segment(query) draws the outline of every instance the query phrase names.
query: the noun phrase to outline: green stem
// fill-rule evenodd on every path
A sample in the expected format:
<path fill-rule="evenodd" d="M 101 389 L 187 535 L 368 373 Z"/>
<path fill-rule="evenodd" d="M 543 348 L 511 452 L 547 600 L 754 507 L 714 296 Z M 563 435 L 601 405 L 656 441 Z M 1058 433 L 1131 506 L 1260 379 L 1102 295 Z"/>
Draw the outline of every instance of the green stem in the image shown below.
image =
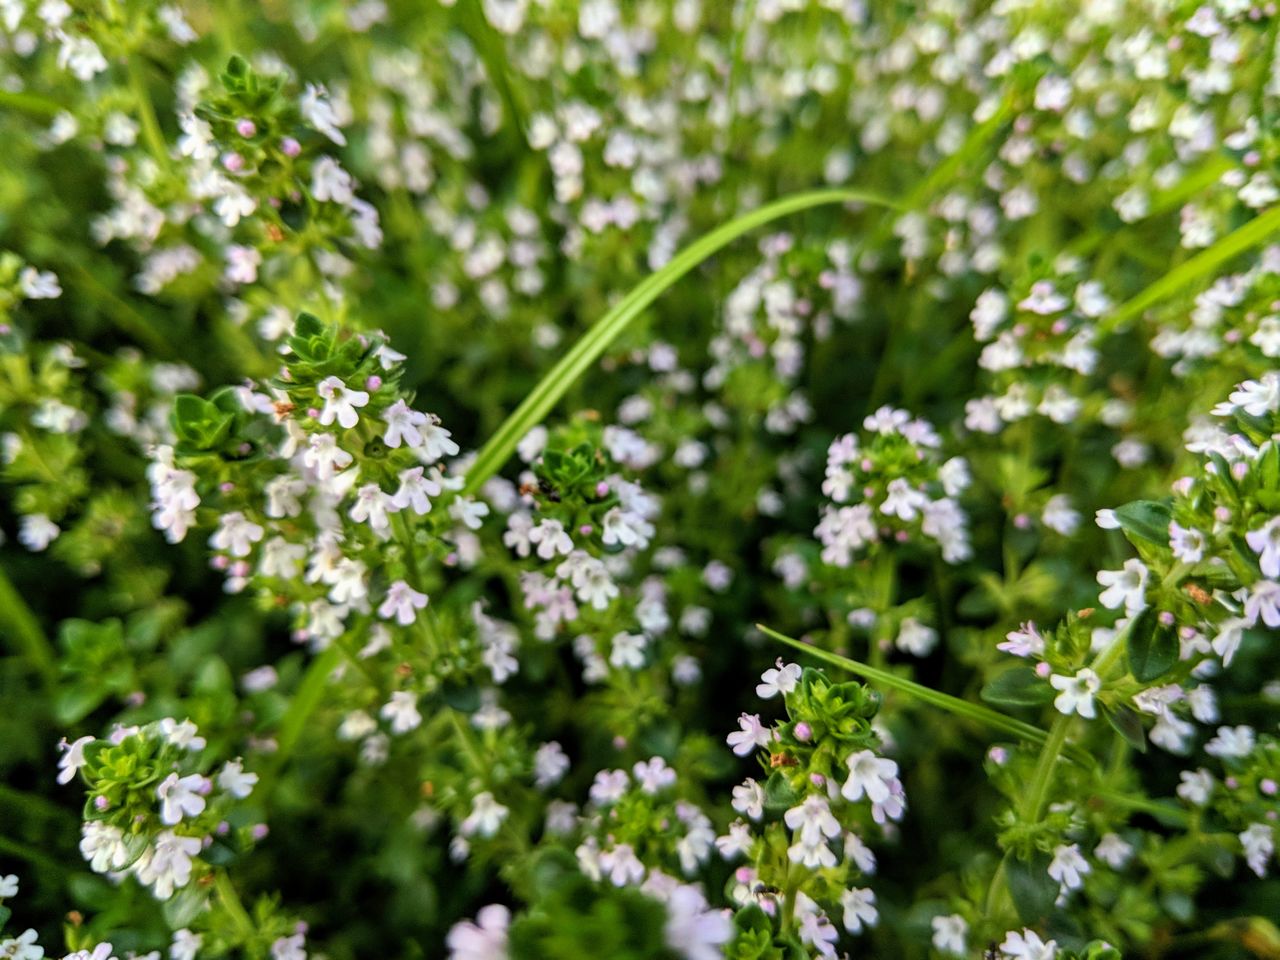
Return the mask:
<path fill-rule="evenodd" d="M 55 101 L 38 95 L 22 92 L 11 91 L 0 89 L 0 107 L 22 111 L 35 116 L 51 119 L 63 111 L 63 107 Z"/>
<path fill-rule="evenodd" d="M 238 894 L 225 871 L 217 870 L 214 874 L 214 886 L 219 899 L 232 921 L 235 928 L 246 943 L 256 935 L 256 929 Z"/>
<path fill-rule="evenodd" d="M 467 474 L 463 495 L 474 494 L 487 479 L 495 474 L 509 458 L 521 438 L 547 415 L 569 388 L 647 307 L 686 274 L 740 236 L 781 217 L 814 207 L 833 204 L 861 203 L 897 208 L 897 202 L 865 191 L 841 188 L 800 193 L 781 199 L 737 218 L 703 236 L 678 253 L 670 262 L 636 286 L 587 332 L 534 388 L 484 445 Z"/>
<path fill-rule="evenodd" d="M 311 715 L 319 705 L 331 674 L 344 654 L 342 647 L 332 644 L 313 660 L 304 674 L 293 701 L 281 721 L 277 738 L 277 750 L 273 756 L 272 763 L 263 776 L 264 782 L 259 789 L 259 795 L 265 799 L 269 797 L 275 786 L 281 771 L 289 759 L 310 719 Z"/>
<path fill-rule="evenodd" d="M 1056 717 L 1050 729 L 1048 738 L 1042 746 L 1041 752 L 1020 812 L 1025 823 L 1030 824 L 1038 821 L 1044 807 L 1056 764 L 1063 752 L 1072 716 L 1063 714 Z"/>
<path fill-rule="evenodd" d="M 5 573 L 0 569 L 0 623 L 4 628 L 4 635 L 11 638 L 21 652 L 46 685 L 52 687 L 57 680 L 56 655 L 53 647 L 41 628 L 38 620 Z"/>
<path fill-rule="evenodd" d="M 882 686 L 901 691 L 920 701 L 945 710 L 953 714 L 974 720 L 991 728 L 1032 743 L 1047 744 L 1053 735 L 1040 728 L 994 710 L 930 688 L 880 669 L 812 646 L 779 633 L 758 623 L 756 627 L 768 636 L 801 652 L 847 670 Z M 1059 745 L 1059 749 L 1073 762 L 1086 769 L 1096 768 L 1096 762 L 1092 756 L 1077 747 Z"/>
<path fill-rule="evenodd" d="M 127 69 L 129 84 L 140 118 L 144 138 L 153 157 L 162 168 L 167 167 L 170 161 L 167 148 L 142 71 L 142 57 L 136 52 L 127 58 Z"/>

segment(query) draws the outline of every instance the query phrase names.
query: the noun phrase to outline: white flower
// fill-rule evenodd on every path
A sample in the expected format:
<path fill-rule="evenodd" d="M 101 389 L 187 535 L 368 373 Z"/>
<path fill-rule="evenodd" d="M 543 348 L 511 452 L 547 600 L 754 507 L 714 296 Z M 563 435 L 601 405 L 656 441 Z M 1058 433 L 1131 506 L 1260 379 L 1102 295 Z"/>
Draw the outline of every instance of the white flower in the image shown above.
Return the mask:
<path fill-rule="evenodd" d="M 573 543 L 560 521 L 552 519 L 544 519 L 531 529 L 528 535 L 529 541 L 537 546 L 537 554 L 541 559 L 549 560 L 558 555 L 569 555 L 573 550 Z"/>
<path fill-rule="evenodd" d="M 888 516 L 894 516 L 904 521 L 912 521 L 929 501 L 926 495 L 910 486 L 907 480 L 900 477 L 891 480 L 887 486 L 887 496 L 879 508 L 880 512 Z"/>
<path fill-rule="evenodd" d="M 510 921 L 510 912 L 507 907 L 497 904 L 492 904 L 482 908 L 477 915 L 477 923 L 462 921 L 452 927 L 446 937 L 446 944 L 449 949 L 449 960 L 507 960 L 507 931 Z"/>
<path fill-rule="evenodd" d="M 19 878 L 15 875 L 12 874 L 0 876 L 0 899 L 12 898 L 17 895 L 19 888 Z"/>
<path fill-rule="evenodd" d="M 59 297 L 62 292 L 57 276 L 53 272 L 47 271 L 41 272 L 34 267 L 28 266 L 23 269 L 19 276 L 19 284 L 24 297 L 28 299 L 53 299 Z"/>
<path fill-rule="evenodd" d="M 913 617 L 905 617 L 901 623 L 895 645 L 898 649 L 917 657 L 924 657 L 929 655 L 937 644 L 938 638 L 937 631 Z"/>
<path fill-rule="evenodd" d="M 932 942 L 934 948 L 941 952 L 961 956 L 965 955 L 967 948 L 967 935 L 969 928 L 968 924 L 963 917 L 957 914 L 934 917 L 931 922 L 933 931 Z"/>
<path fill-rule="evenodd" d="M 270 948 L 271 960 L 306 960 L 307 954 L 304 946 L 306 937 L 301 933 L 296 933 L 287 937 L 280 937 L 274 940 Z"/>
<path fill-rule="evenodd" d="M 403 691 L 395 691 L 391 693 L 390 700 L 379 710 L 379 715 L 390 723 L 391 731 L 396 734 L 402 734 L 410 731 L 418 727 L 422 721 L 421 715 L 417 708 L 417 696 L 411 692 Z"/>
<path fill-rule="evenodd" d="M 881 804 L 888 800 L 897 781 L 898 767 L 896 761 L 879 757 L 871 751 L 863 749 L 850 755 L 845 761 L 851 773 L 842 788 L 841 793 L 847 800 L 858 801 L 865 795 L 873 803 Z"/>
<path fill-rule="evenodd" d="M 82 824 L 82 837 L 79 846 L 82 856 L 90 863 L 91 869 L 98 873 L 106 873 L 116 871 L 124 867 L 131 858 L 121 828 L 99 821 L 90 820 Z"/>
<path fill-rule="evenodd" d="M 551 741 L 540 746 L 534 756 L 534 783 L 540 789 L 545 789 L 559 782 L 570 768 L 570 762 L 559 742 Z"/>
<path fill-rule="evenodd" d="M 1207 769 L 1201 768 L 1194 771 L 1184 770 L 1180 772 L 1180 783 L 1176 790 L 1177 795 L 1189 803 L 1198 806 L 1203 806 L 1208 803 L 1214 788 L 1214 780 L 1212 775 Z"/>
<path fill-rule="evenodd" d="M 619 632 L 612 637 L 609 659 L 610 664 L 618 668 L 640 669 L 644 664 L 648 640 L 643 634 L 634 634 L 623 632 Z"/>
<path fill-rule="evenodd" d="M 258 774 L 244 771 L 243 763 L 240 757 L 227 762 L 217 776 L 217 785 L 237 799 L 245 799 L 250 795 L 259 778 Z"/>
<path fill-rule="evenodd" d="M 1245 540 L 1250 549 L 1259 555 L 1259 565 L 1264 576 L 1274 579 L 1280 578 L 1280 515 L 1274 516 L 1261 527 L 1245 533 Z"/>
<path fill-rule="evenodd" d="M 1055 960 L 1057 953 L 1056 941 L 1042 941 L 1039 935 L 1028 929 L 1018 932 L 1009 932 L 1004 940 L 1000 945 L 1000 949 L 1006 957 L 1012 960 Z"/>
<path fill-rule="evenodd" d="M 449 503 L 449 510 L 450 516 L 471 530 L 478 530 L 482 525 L 482 519 L 490 513 L 489 505 L 470 497 L 460 497 Z"/>
<path fill-rule="evenodd" d="M 477 795 L 474 799 L 471 813 L 464 819 L 459 828 L 462 835 L 469 837 L 473 835 L 484 837 L 493 837 L 509 814 L 509 809 L 497 801 L 491 792 L 486 791 Z"/>
<path fill-rule="evenodd" d="M 799 840 L 809 845 L 815 845 L 823 842 L 823 838 L 834 838 L 840 835 L 842 828 L 831 812 L 827 800 L 820 795 L 810 794 L 801 804 L 786 811 L 784 818 L 785 825 L 798 835 Z"/>
<path fill-rule="evenodd" d="M 222 516 L 219 521 L 219 529 L 209 538 L 209 545 L 216 550 L 226 552 L 233 557 L 242 558 L 250 554 L 253 544 L 261 541 L 264 535 L 264 527 L 245 517 L 242 512 L 234 511 Z"/>
<path fill-rule="evenodd" d="M 57 56 L 57 63 L 60 68 L 69 70 L 76 78 L 83 82 L 89 81 L 98 73 L 105 71 L 109 66 L 100 49 L 92 39 L 62 34 L 60 47 Z"/>
<path fill-rule="evenodd" d="M 602 852 L 599 856 L 599 865 L 612 884 L 619 887 L 638 884 L 645 878 L 646 868 L 635 853 L 631 845 L 623 843 Z"/>
<path fill-rule="evenodd" d="M 1205 541 L 1204 535 L 1200 531 L 1181 527 L 1176 521 L 1172 521 L 1169 526 L 1170 544 L 1171 550 L 1175 558 L 1184 562 L 1193 564 L 1200 562 L 1204 555 Z"/>
<path fill-rule="evenodd" d="M 1134 847 L 1114 832 L 1108 832 L 1102 838 L 1094 850 L 1094 855 L 1115 870 L 1121 869 L 1134 853 Z"/>
<path fill-rule="evenodd" d="M 398 399 L 389 407 L 382 412 L 382 419 L 388 424 L 384 436 L 384 441 L 390 448 L 399 448 L 402 443 L 410 447 L 420 447 L 424 441 L 421 429 L 429 422 L 426 414 L 411 409 L 403 399 Z"/>
<path fill-rule="evenodd" d="M 1249 625 L 1248 621 L 1240 618 L 1227 618 L 1218 624 L 1218 631 L 1211 642 L 1212 649 L 1222 660 L 1224 666 L 1229 666 L 1243 639 L 1244 631 Z"/>
<path fill-rule="evenodd" d="M 58 537 L 62 530 L 44 514 L 28 514 L 21 517 L 18 539 L 21 544 L 32 552 L 40 552 L 46 549 L 52 541 Z"/>
<path fill-rule="evenodd" d="M 675 888 L 666 899 L 667 917 L 664 927 L 664 934 L 667 945 L 687 960 L 718 960 L 723 954 L 722 946 L 734 936 L 734 926 L 728 911 L 710 909 L 701 891 L 694 885 L 682 885 Z"/>
<path fill-rule="evenodd" d="M 1140 560 L 1132 558 L 1124 562 L 1122 571 L 1101 571 L 1097 573 L 1097 583 L 1106 588 L 1099 595 L 1100 602 L 1108 609 L 1115 609 L 1123 606 L 1130 617 L 1146 607 L 1145 593 L 1148 576 L 1148 570 Z"/>
<path fill-rule="evenodd" d="M 354 198 L 354 182 L 350 174 L 342 168 L 336 160 L 326 155 L 318 158 L 312 166 L 312 196 L 319 201 L 331 201 L 344 205 L 350 204 Z"/>
<path fill-rule="evenodd" d="M 1087 719 L 1093 719 L 1095 715 L 1094 695 L 1101 689 L 1101 680 L 1092 669 L 1082 668 L 1072 677 L 1052 675 L 1049 683 L 1056 689 L 1061 691 L 1054 701 L 1055 708 L 1061 713 L 1068 716 L 1075 712 Z"/>
<path fill-rule="evenodd" d="M 199 951 L 203 944 L 202 936 L 184 928 L 175 931 L 169 952 L 170 960 L 196 960 Z"/>
<path fill-rule="evenodd" d="M 1247 756 L 1253 750 L 1255 743 L 1255 730 L 1247 725 L 1241 725 L 1234 727 L 1222 726 L 1218 728 L 1216 736 L 1205 745 L 1204 749 L 1207 754 L 1221 758 L 1241 758 Z"/>
<path fill-rule="evenodd" d="M 1271 826 L 1263 823 L 1254 823 L 1238 835 L 1249 868 L 1260 877 L 1265 877 L 1267 870 L 1267 864 L 1275 850 L 1274 834 Z"/>
<path fill-rule="evenodd" d="M 332 425 L 336 419 L 340 426 L 346 429 L 355 427 L 359 419 L 356 408 L 367 406 L 370 395 L 365 391 L 349 389 L 339 377 L 329 376 L 320 381 L 316 388 L 318 394 L 325 402 L 318 419 L 319 424 L 326 426 Z"/>
<path fill-rule="evenodd" d="M 749 778 L 742 784 L 733 787 L 731 804 L 736 811 L 754 820 L 759 820 L 763 815 L 765 795 L 762 785 L 753 779 Z"/>
<path fill-rule="evenodd" d="M 59 772 L 56 779 L 59 784 L 65 784 L 74 778 L 79 769 L 84 766 L 87 761 L 84 755 L 84 748 L 96 739 L 91 736 L 85 736 L 69 743 L 65 739 L 60 742 L 59 749 L 65 752 L 59 759 L 58 766 Z"/>
<path fill-rule="evenodd" d="M 398 580 L 391 584 L 387 591 L 384 601 L 378 608 L 378 615 L 385 620 L 393 618 L 402 626 L 407 626 L 414 622 L 417 615 L 416 611 L 426 608 L 429 599 L 427 595 L 416 590 L 403 580 Z"/>
<path fill-rule="evenodd" d="M 797 663 L 784 664 L 782 659 L 778 657 L 775 667 L 767 669 L 762 675 L 762 682 L 756 686 L 756 694 L 763 699 L 770 699 L 776 695 L 791 693 L 796 687 L 802 674 L 802 669 Z"/>
<path fill-rule="evenodd" d="M 864 924 L 868 927 L 874 927 L 878 920 L 878 912 L 875 906 L 875 892 L 868 888 L 855 888 L 847 890 L 841 895 L 840 902 L 843 909 L 843 924 L 850 933 L 861 933 Z"/>
<path fill-rule="evenodd" d="M 726 739 L 735 754 L 741 757 L 749 755 L 754 749 L 767 747 L 773 738 L 772 730 L 762 725 L 759 714 L 750 714 L 743 713 L 739 718 L 740 730 L 728 735 Z"/>
<path fill-rule="evenodd" d="M 677 778 L 676 772 L 669 766 L 663 758 L 656 756 L 647 761 L 639 761 L 633 765 L 632 772 L 642 791 L 647 794 L 654 795 L 674 785 Z"/>
<path fill-rule="evenodd" d="M 399 475 L 400 486 L 392 497 L 392 504 L 398 510 L 410 508 L 418 515 L 424 515 L 431 510 L 430 497 L 439 496 L 443 491 L 443 486 L 436 477 L 423 475 L 426 468 L 419 466 L 404 470 Z"/>
<path fill-rule="evenodd" d="M 347 141 L 339 127 L 338 115 L 328 98 L 328 93 L 324 86 L 308 83 L 299 101 L 299 109 L 306 121 L 313 127 L 339 146 L 345 146 Z"/>
<path fill-rule="evenodd" d="M 0 956 L 9 960 L 40 960 L 45 956 L 44 949 L 37 944 L 38 935 L 34 929 L 28 929 L 15 938 L 10 938 L 0 941 Z"/>
<path fill-rule="evenodd" d="M 197 855 L 203 847 L 199 837 L 180 836 L 171 830 L 166 830 L 158 834 L 152 847 L 146 851 L 133 868 L 140 882 L 152 887 L 154 895 L 159 899 L 167 899 L 172 896 L 175 890 L 186 886 L 191 878 L 192 863 L 191 858 Z"/>
<path fill-rule="evenodd" d="M 169 826 L 177 825 L 184 817 L 195 817 L 205 810 L 206 802 L 203 795 L 209 790 L 209 781 L 202 776 L 193 774 L 185 777 L 179 777 L 177 773 L 172 773 L 156 787 L 156 795 L 161 803 L 160 821 Z"/>
<path fill-rule="evenodd" d="M 1080 853 L 1078 844 L 1062 844 L 1055 848 L 1053 858 L 1048 868 L 1048 875 L 1065 890 L 1075 890 L 1083 886 L 1083 876 L 1091 872 L 1091 867 Z"/>

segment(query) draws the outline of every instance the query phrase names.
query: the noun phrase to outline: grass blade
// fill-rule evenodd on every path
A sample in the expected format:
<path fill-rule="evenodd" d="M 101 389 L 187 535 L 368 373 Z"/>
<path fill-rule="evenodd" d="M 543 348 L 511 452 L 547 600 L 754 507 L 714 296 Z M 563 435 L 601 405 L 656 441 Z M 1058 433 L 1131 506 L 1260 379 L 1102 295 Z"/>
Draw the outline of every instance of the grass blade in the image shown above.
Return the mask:
<path fill-rule="evenodd" d="M 1050 735 L 1045 730 L 982 705 L 969 702 L 877 668 L 810 645 L 786 636 L 758 623 L 756 627 L 771 638 L 807 655 L 844 669 L 876 684 L 902 692 L 920 701 L 985 725 L 993 729 L 1032 743 L 1044 744 Z M 1087 752 L 1073 745 L 1067 745 L 1063 751 L 1064 755 L 1080 766 L 1090 769 L 1096 767 L 1095 761 Z"/>
<path fill-rule="evenodd" d="M 750 212 L 717 228 L 683 249 L 668 263 L 639 284 L 586 332 L 535 387 L 482 448 L 467 475 L 464 495 L 473 493 L 506 462 L 523 436 L 546 416 L 571 385 L 650 304 L 685 275 L 738 237 L 774 220 L 805 209 L 832 204 L 859 203 L 898 208 L 896 201 L 860 190 L 839 188 L 801 193 L 786 197 Z"/>
<path fill-rule="evenodd" d="M 1225 262 L 1262 244 L 1280 230 L 1280 207 L 1275 207 L 1245 224 L 1221 239 L 1205 250 L 1169 271 L 1099 322 L 1098 333 L 1109 333 L 1157 303 L 1196 281 L 1211 274 Z"/>

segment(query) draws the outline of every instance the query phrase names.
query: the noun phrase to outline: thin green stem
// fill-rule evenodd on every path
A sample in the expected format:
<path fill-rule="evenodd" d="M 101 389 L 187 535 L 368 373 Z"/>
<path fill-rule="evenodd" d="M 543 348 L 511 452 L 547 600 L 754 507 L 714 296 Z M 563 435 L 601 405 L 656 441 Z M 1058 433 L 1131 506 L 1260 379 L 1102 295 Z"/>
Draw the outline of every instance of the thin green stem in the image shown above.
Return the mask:
<path fill-rule="evenodd" d="M 139 114 L 144 139 L 153 157 L 162 168 L 167 167 L 170 161 L 165 139 L 162 133 L 142 69 L 142 57 L 136 53 L 127 58 L 127 69 L 129 84 Z"/>
<path fill-rule="evenodd" d="M 39 95 L 23 92 L 11 91 L 0 89 L 0 108 L 21 111 L 39 117 L 51 119 L 63 111 L 63 107 L 55 101 Z"/>
<path fill-rule="evenodd" d="M 214 873 L 214 884 L 219 900 L 230 917 L 235 928 L 246 943 L 256 935 L 256 929 L 235 888 L 226 872 L 217 869 Z"/>
<path fill-rule="evenodd" d="M 1056 717 L 1042 748 L 1027 793 L 1023 799 L 1021 814 L 1024 822 L 1030 824 L 1038 821 L 1047 800 L 1048 791 L 1056 765 L 1063 752 L 1071 720 L 1071 715 L 1062 714 Z"/>
<path fill-rule="evenodd" d="M 0 569 L 0 623 L 4 628 L 3 635 L 11 640 L 48 687 L 53 687 L 57 678 L 57 658 L 53 647 L 41 628 L 38 620 L 5 573 Z"/>
<path fill-rule="evenodd" d="M 1029 742 L 1043 744 L 1049 741 L 1051 734 L 1040 728 L 994 710 L 930 688 L 887 671 L 812 646 L 779 633 L 758 623 L 757 628 L 770 637 L 810 656 L 847 670 L 879 685 L 903 692 L 920 701 L 945 710 L 955 715 L 968 718 L 999 731 Z M 1063 752 L 1071 761 L 1087 769 L 1096 768 L 1096 762 L 1092 756 L 1077 747 L 1068 745 Z"/>

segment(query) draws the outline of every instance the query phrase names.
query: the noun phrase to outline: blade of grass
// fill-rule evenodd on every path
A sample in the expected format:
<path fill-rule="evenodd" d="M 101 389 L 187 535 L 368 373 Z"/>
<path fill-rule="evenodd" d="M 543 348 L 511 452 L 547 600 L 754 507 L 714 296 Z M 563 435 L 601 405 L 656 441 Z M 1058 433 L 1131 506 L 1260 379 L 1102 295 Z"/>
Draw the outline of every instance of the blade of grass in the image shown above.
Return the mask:
<path fill-rule="evenodd" d="M 756 624 L 757 628 L 771 638 L 807 655 L 844 669 L 874 683 L 906 694 L 922 702 L 985 725 L 993 729 L 1032 743 L 1043 744 L 1049 739 L 1049 733 L 1041 728 L 1001 713 L 988 707 L 970 702 L 898 676 L 892 673 L 813 646 L 784 635 L 761 624 Z M 1096 768 L 1096 762 L 1087 752 L 1073 745 L 1067 745 L 1062 753 L 1079 766 L 1089 769 Z"/>
<path fill-rule="evenodd" d="M 679 252 L 673 259 L 634 288 L 586 332 L 535 387 L 482 448 L 467 475 L 463 493 L 472 494 L 507 461 L 521 438 L 547 415 L 576 379 L 581 376 L 638 315 L 681 278 L 738 237 L 774 220 L 805 209 L 831 204 L 860 203 L 897 208 L 895 201 L 861 190 L 840 188 L 801 193 L 786 197 L 734 219 L 705 235 Z"/>
<path fill-rule="evenodd" d="M 273 790 L 279 775 L 296 747 L 312 714 L 319 705 L 332 672 L 344 654 L 338 644 L 332 644 L 309 664 L 298 687 L 295 697 L 283 717 L 276 737 L 277 749 L 273 756 L 271 765 L 264 777 L 265 783 L 260 787 L 259 796 L 266 797 Z"/>
<path fill-rule="evenodd" d="M 56 659 L 53 647 L 41 628 L 38 620 L 5 573 L 0 569 L 0 624 L 3 628 L 3 633 L 26 658 L 47 686 L 53 686 L 57 678 Z"/>
<path fill-rule="evenodd" d="M 1112 332 L 1150 307 L 1196 281 L 1213 273 L 1218 267 L 1235 257 L 1261 245 L 1280 230 L 1280 207 L 1275 207 L 1238 228 L 1195 256 L 1178 265 L 1101 320 L 1097 330 L 1101 334 Z"/>

